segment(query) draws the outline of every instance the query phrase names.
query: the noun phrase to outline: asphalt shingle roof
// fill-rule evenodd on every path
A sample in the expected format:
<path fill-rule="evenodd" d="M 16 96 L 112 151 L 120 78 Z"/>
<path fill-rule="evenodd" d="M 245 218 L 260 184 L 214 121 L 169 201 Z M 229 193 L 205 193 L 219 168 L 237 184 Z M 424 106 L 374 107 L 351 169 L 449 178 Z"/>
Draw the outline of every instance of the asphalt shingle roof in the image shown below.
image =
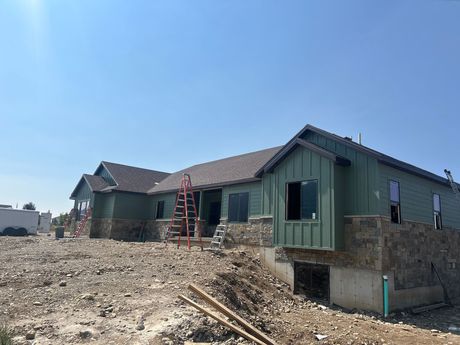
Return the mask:
<path fill-rule="evenodd" d="M 117 185 L 113 190 L 120 191 L 140 193 L 146 193 L 157 184 L 169 176 L 169 173 L 135 167 L 104 161 L 101 164 L 110 172 Z"/>
<path fill-rule="evenodd" d="M 194 189 L 198 187 L 219 186 L 240 182 L 247 182 L 259 180 L 254 174 L 267 163 L 282 147 L 276 147 L 263 150 L 226 158 L 201 164 L 195 165 L 172 174 L 150 190 L 148 194 L 154 194 L 164 192 L 178 190 L 183 173 L 190 174 Z"/>
<path fill-rule="evenodd" d="M 87 174 L 84 174 L 83 177 L 86 180 L 90 187 L 93 192 L 101 191 L 103 189 L 109 186 L 109 184 L 100 176 L 91 175 Z"/>

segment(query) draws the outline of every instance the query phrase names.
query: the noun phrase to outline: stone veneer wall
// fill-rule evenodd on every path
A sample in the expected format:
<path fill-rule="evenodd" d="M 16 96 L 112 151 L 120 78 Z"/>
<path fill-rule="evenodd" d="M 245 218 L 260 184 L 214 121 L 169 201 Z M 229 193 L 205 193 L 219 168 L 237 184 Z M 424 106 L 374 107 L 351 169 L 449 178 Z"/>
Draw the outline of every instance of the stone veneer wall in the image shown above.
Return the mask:
<path fill-rule="evenodd" d="M 105 219 L 94 219 L 91 227 L 90 234 L 90 238 L 107 238 L 126 241 L 139 241 L 143 223 L 145 223 L 143 241 L 162 241 L 165 239 L 166 233 L 170 223 L 170 220 L 137 220 L 115 219 L 107 218 Z"/>
<path fill-rule="evenodd" d="M 251 217 L 248 219 L 248 223 L 230 223 L 227 218 L 221 218 L 220 223 L 227 226 L 227 231 L 225 239 L 225 245 L 242 245 L 251 246 L 272 247 L 273 217 L 262 216 L 260 217 Z"/>
<path fill-rule="evenodd" d="M 393 224 L 388 217 L 380 216 L 372 217 L 345 217 L 345 247 L 343 251 L 331 251 L 316 249 L 290 248 L 275 248 L 275 262 L 293 263 L 295 261 L 302 261 L 328 265 L 347 269 L 368 270 L 388 275 L 391 281 L 391 288 L 390 292 L 394 309 L 410 306 L 409 299 L 413 302 L 412 305 L 423 304 L 422 295 L 429 296 L 434 302 L 439 294 L 440 282 L 431 267 L 432 261 L 437 269 L 442 281 L 446 287 L 449 297 L 454 301 L 460 301 L 460 235 L 460 230 L 445 228 L 441 230 L 435 230 L 432 224 L 428 224 L 410 221 L 404 221 L 400 224 Z M 420 295 L 418 300 L 415 295 Z"/>
<path fill-rule="evenodd" d="M 296 260 L 328 265 L 363 269 L 378 270 L 382 270 L 382 247 L 383 243 L 382 234 L 381 219 L 374 217 L 345 217 L 344 250 L 338 251 L 315 249 L 293 248 L 276 248 L 276 259 L 283 261 Z"/>
<path fill-rule="evenodd" d="M 394 271 L 394 284 L 395 290 L 439 285 L 439 281 L 431 267 L 431 263 L 434 264 L 446 288 L 451 299 L 460 300 L 460 256 L 460 230 L 445 227 L 441 230 L 435 230 L 432 224 L 428 224 L 410 221 L 404 221 L 400 224 L 392 224 L 388 218 L 382 218 L 381 222 L 383 233 L 383 272 Z"/>
<path fill-rule="evenodd" d="M 161 240 L 161 234 L 160 229 L 156 221 L 151 220 L 147 221 L 143 220 L 136 220 L 118 219 L 107 218 L 103 219 L 93 219 L 92 221 L 90 233 L 90 238 L 108 238 L 116 240 L 131 241 L 140 241 L 140 235 L 143 224 L 145 223 L 143 240 L 148 241 L 157 241 Z"/>

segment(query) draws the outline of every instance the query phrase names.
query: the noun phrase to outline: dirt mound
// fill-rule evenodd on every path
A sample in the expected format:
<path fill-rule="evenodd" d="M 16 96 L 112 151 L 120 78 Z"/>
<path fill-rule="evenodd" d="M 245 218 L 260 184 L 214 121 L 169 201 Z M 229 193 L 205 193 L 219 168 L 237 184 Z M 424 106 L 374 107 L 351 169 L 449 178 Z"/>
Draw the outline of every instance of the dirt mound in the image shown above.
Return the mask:
<path fill-rule="evenodd" d="M 181 345 L 189 341 L 231 345 L 249 343 L 212 320 L 204 316 L 177 298 L 178 294 L 186 294 L 200 304 L 205 304 L 186 289 L 193 282 L 281 344 L 412 344 L 416 338 L 418 344 L 460 344 L 460 337 L 447 333 L 450 325 L 460 326 L 460 309 L 452 308 L 428 313 L 422 316 L 396 315 L 389 320 L 382 320 L 372 315 L 346 313 L 338 309 L 332 309 L 320 301 L 308 300 L 300 296 L 293 296 L 288 286 L 275 278 L 262 266 L 258 257 L 241 250 L 229 250 L 218 254 L 194 248 L 190 251 L 158 243 L 130 243 L 102 240 L 79 239 L 58 241 L 45 236 L 23 238 L 0 237 L 0 252 L 0 324 L 4 322 L 15 331 L 15 344 L 108 344 Z M 327 335 L 325 339 L 318 341 L 315 335 Z"/>

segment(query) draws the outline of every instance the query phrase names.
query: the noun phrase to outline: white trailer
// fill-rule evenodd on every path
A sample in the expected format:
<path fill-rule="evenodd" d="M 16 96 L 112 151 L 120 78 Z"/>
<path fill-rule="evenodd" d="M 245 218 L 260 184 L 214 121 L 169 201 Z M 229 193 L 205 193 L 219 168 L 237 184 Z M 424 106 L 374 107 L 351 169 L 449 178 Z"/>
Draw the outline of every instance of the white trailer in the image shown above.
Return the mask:
<path fill-rule="evenodd" d="M 38 232 L 41 233 L 49 233 L 51 225 L 52 218 L 52 214 L 49 212 L 45 212 L 47 213 L 41 213 L 39 219 Z"/>
<path fill-rule="evenodd" d="M 37 234 L 40 213 L 37 211 L 28 210 L 24 210 L 9 208 L 0 208 L 0 235 L 9 235 L 24 236 L 30 234 Z"/>

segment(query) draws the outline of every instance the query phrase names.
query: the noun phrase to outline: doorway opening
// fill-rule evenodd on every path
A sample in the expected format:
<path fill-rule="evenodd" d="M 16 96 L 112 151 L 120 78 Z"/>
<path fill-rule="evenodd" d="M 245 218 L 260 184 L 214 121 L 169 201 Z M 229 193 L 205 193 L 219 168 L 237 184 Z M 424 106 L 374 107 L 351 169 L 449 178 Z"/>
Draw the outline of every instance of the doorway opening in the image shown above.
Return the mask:
<path fill-rule="evenodd" d="M 325 265 L 300 262 L 294 261 L 294 294 L 301 294 L 315 298 L 329 300 L 330 282 L 330 271 L 329 266 Z"/>
<path fill-rule="evenodd" d="M 214 235 L 216 227 L 220 223 L 221 213 L 222 189 L 215 189 L 213 190 L 207 190 L 202 192 L 202 198 L 201 219 L 205 221 L 202 231 L 202 237 L 211 237 Z"/>

